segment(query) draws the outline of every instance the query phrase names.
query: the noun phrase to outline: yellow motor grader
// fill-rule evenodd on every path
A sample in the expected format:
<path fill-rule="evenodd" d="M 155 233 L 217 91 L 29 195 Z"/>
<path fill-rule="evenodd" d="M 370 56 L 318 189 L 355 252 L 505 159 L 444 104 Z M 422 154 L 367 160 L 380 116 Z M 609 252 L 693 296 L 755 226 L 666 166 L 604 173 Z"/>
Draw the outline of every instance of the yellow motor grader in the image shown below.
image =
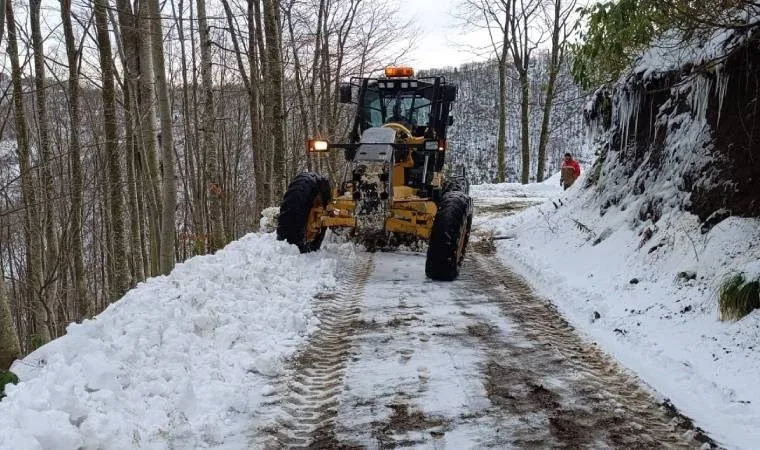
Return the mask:
<path fill-rule="evenodd" d="M 301 172 L 290 183 L 282 199 L 276 237 L 298 246 L 302 253 L 318 250 L 328 228 L 351 228 L 368 243 L 368 235 L 385 242 L 404 242 L 404 238 L 427 240 L 426 275 L 435 280 L 453 280 L 458 276 L 470 233 L 473 207 L 465 172 L 447 176 L 444 172 L 444 160 L 447 147 L 446 130 L 454 121 L 449 114 L 452 102 L 456 100 L 457 88 L 440 76 L 414 77 L 413 69 L 406 67 L 390 67 L 385 69 L 385 78 L 355 78 L 340 86 L 340 102 L 357 104 L 353 127 L 347 143 L 334 143 L 321 140 L 308 140 L 307 151 L 314 155 L 336 149 L 344 151 L 347 163 L 344 179 L 334 185 L 325 177 L 313 172 Z M 378 246 L 370 243 L 367 247 L 371 250 Z"/>

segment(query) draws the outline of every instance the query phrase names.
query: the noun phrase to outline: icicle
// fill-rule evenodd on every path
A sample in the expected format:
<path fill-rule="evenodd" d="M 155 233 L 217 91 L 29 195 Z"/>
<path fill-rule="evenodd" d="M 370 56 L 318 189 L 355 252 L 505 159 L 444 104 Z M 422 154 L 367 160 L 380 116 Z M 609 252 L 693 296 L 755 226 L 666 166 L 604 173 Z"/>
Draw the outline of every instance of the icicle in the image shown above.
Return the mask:
<path fill-rule="evenodd" d="M 622 95 L 619 101 L 618 106 L 617 120 L 620 125 L 621 129 L 621 134 L 620 151 L 624 151 L 628 136 L 628 121 L 630 105 L 629 102 L 629 96 L 627 91 L 625 91 L 623 97 Z"/>
<path fill-rule="evenodd" d="M 638 133 L 638 126 L 639 116 L 641 105 L 641 90 L 637 89 L 636 88 L 633 98 L 635 114 L 634 125 L 634 149 Z"/>
<path fill-rule="evenodd" d="M 719 125 L 721 115 L 723 102 L 727 91 L 729 76 L 723 73 L 723 65 L 716 66 L 716 78 L 717 76 L 716 85 L 716 93 L 718 97 L 718 116 L 717 120 Z"/>
<path fill-rule="evenodd" d="M 707 116 L 707 110 L 712 84 L 710 79 L 700 74 L 696 77 L 692 83 L 692 89 L 690 93 L 690 100 L 693 116 L 697 122 L 705 123 Z"/>
<path fill-rule="evenodd" d="M 639 111 L 641 95 L 640 91 L 634 87 L 632 92 L 627 90 L 620 97 L 617 107 L 617 119 L 621 129 L 621 136 L 620 151 L 627 149 L 628 145 L 631 119 L 635 120 L 634 129 L 634 138 L 637 131 Z"/>

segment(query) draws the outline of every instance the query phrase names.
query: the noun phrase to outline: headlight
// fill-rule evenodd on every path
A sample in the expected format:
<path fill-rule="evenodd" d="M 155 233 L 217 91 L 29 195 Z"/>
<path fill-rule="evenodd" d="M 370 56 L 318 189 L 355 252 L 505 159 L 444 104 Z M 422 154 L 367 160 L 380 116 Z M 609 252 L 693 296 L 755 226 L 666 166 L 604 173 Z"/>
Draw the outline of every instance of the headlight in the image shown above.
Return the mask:
<path fill-rule="evenodd" d="M 325 140 L 321 140 L 311 139 L 307 141 L 307 148 L 308 152 L 324 152 L 328 150 L 328 142 Z"/>

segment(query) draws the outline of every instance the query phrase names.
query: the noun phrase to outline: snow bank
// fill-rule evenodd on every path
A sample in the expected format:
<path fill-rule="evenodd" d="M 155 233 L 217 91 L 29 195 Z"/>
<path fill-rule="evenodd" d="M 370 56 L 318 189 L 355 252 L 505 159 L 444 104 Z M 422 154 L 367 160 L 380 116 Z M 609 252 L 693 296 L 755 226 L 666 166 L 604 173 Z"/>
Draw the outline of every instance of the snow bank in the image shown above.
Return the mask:
<path fill-rule="evenodd" d="M 142 283 L 91 321 L 69 325 L 67 334 L 34 352 L 11 368 L 23 380 L 18 386 L 6 386 L 7 397 L 0 404 L 0 449 L 151 448 L 201 448 L 223 444 L 235 448 L 246 448 L 245 434 L 256 406 L 270 390 L 267 377 L 279 374 L 283 360 L 317 325 L 310 303 L 315 293 L 333 288 L 336 263 L 329 250 L 301 256 L 296 247 L 275 241 L 274 235 L 251 234 L 212 255 L 196 257 L 178 265 L 169 276 L 157 277 Z"/>
<path fill-rule="evenodd" d="M 760 310 L 736 323 L 724 323 L 717 320 L 717 283 L 733 270 L 749 270 L 760 257 L 760 220 L 730 217 L 702 235 L 697 216 L 672 209 L 655 224 L 650 221 L 632 221 L 629 209 L 638 209 L 634 204 L 611 205 L 603 216 L 599 214 L 599 194 L 581 188 L 581 179 L 569 190 L 564 192 L 548 183 L 528 186 L 472 187 L 475 196 L 498 191 L 506 198 L 522 195 L 535 188 L 535 197 L 554 199 L 512 216 L 475 220 L 477 225 L 498 235 L 511 235 L 513 239 L 496 241 L 500 257 L 531 282 L 535 288 L 553 302 L 575 327 L 601 346 L 691 418 L 721 444 L 733 448 L 754 449 L 760 441 L 760 390 L 756 377 L 760 370 Z"/>

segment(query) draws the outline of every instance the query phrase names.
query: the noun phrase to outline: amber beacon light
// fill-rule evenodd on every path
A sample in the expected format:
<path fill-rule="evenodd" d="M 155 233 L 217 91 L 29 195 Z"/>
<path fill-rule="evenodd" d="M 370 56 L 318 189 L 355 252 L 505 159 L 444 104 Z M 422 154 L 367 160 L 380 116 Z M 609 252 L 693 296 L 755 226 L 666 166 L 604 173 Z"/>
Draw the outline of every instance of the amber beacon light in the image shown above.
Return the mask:
<path fill-rule="evenodd" d="M 414 76 L 414 72 L 412 67 L 385 67 L 385 76 L 389 78 L 394 78 L 405 77 L 409 78 Z"/>

